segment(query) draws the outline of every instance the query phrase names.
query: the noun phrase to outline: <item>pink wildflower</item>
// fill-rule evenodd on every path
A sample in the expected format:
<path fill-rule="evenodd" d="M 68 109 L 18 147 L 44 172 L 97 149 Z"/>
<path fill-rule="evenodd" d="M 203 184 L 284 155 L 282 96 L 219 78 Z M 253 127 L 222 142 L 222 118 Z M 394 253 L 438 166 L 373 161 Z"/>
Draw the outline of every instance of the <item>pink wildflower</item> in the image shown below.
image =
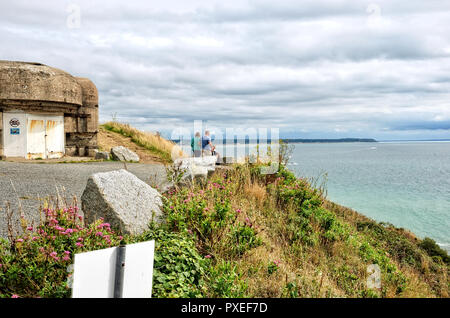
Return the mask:
<path fill-rule="evenodd" d="M 100 231 L 95 234 L 97 236 L 103 236 L 103 233 Z"/>
<path fill-rule="evenodd" d="M 19 242 L 23 242 L 23 239 L 20 239 L 20 238 L 15 241 Z"/>
<path fill-rule="evenodd" d="M 33 231 L 33 227 L 30 226 L 28 227 L 27 228 L 28 231 Z"/>
<path fill-rule="evenodd" d="M 77 247 L 83 247 L 84 245 L 82 243 L 78 242 L 76 244 Z"/>
<path fill-rule="evenodd" d="M 55 260 L 59 260 L 59 257 L 58 257 L 56 252 L 53 252 L 49 254 L 50 256 L 51 257 Z"/>
<path fill-rule="evenodd" d="M 10 297 L 13 298 L 18 298 L 20 297 L 16 294 L 14 294 Z"/>
<path fill-rule="evenodd" d="M 209 254 L 205 256 L 205 258 L 210 259 L 211 258 L 211 254 L 210 256 Z"/>

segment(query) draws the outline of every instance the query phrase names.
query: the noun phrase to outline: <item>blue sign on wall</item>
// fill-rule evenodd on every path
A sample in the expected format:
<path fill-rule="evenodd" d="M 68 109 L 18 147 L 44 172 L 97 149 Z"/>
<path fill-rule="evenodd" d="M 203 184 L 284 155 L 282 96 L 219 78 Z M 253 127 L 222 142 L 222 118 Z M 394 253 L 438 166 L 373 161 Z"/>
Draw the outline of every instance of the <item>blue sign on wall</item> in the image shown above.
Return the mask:
<path fill-rule="evenodd" d="M 20 128 L 10 128 L 10 134 L 13 135 L 19 135 L 20 133 Z"/>

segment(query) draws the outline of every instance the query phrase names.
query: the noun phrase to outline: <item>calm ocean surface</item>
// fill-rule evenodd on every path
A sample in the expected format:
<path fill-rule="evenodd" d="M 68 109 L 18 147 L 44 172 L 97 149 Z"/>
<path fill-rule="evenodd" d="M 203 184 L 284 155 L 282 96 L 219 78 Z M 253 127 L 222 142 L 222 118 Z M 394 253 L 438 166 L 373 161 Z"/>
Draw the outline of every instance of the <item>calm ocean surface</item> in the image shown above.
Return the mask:
<path fill-rule="evenodd" d="M 292 143 L 295 147 L 288 168 L 299 176 L 316 179 L 326 174 L 326 188 L 330 200 L 353 209 L 379 222 L 387 222 L 410 230 L 421 238 L 430 237 L 450 252 L 450 142 L 379 142 L 377 143 Z M 247 153 L 255 153 L 256 145 L 237 144 L 224 147 L 218 146 L 218 153 L 243 159 Z M 260 154 L 266 153 L 267 149 L 260 145 Z"/>
<path fill-rule="evenodd" d="M 450 142 L 381 142 L 377 143 L 356 143 L 296 144 L 288 167 L 298 175 L 310 178 L 316 178 L 327 172 L 326 187 L 328 191 L 328 198 L 335 202 L 353 209 L 377 221 L 389 222 L 398 227 L 407 228 L 422 238 L 428 236 L 435 240 L 446 250 L 450 251 Z"/>

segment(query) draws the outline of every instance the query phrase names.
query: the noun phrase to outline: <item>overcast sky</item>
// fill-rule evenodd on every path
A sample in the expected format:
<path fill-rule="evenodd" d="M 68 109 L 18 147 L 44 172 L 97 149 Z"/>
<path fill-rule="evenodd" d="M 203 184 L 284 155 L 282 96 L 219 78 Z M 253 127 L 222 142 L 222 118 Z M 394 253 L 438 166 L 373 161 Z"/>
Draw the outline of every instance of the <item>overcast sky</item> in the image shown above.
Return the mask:
<path fill-rule="evenodd" d="M 39 62 L 62 69 L 76 76 L 88 77 L 98 86 L 100 98 L 100 121 L 108 121 L 115 115 L 118 120 L 149 130 L 169 131 L 178 126 L 191 127 L 194 120 L 205 120 L 209 126 L 281 128 L 281 135 L 310 138 L 351 137 L 371 137 L 379 139 L 411 139 L 450 138 L 450 1 L 434 0 L 381 1 L 341 0 L 284 1 L 280 0 L 198 1 L 178 0 L 148 1 L 66 1 L 62 0 L 48 1 L 0 0 L 0 59 Z"/>

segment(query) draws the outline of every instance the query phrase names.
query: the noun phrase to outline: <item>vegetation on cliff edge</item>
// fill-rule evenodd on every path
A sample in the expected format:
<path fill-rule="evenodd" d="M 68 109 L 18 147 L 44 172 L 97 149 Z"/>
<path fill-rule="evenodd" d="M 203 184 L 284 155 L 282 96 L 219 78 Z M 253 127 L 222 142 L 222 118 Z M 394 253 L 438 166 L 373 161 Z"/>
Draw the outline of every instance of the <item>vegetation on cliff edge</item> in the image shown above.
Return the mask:
<path fill-rule="evenodd" d="M 130 243 L 152 239 L 156 239 L 153 291 L 153 297 L 448 297 L 449 285 L 449 257 L 430 239 L 421 240 L 405 230 L 371 220 L 351 210 L 327 201 L 321 189 L 312 187 L 308 180 L 297 178 L 282 166 L 276 175 L 262 175 L 258 165 L 236 165 L 233 169 L 224 171 L 219 170 L 205 183 L 196 183 L 189 187 L 176 187 L 164 194 L 164 210 L 167 222 L 160 227 L 150 224 L 148 231 L 139 236 L 123 236 L 101 220 L 86 227 L 74 208 L 45 207 L 44 223 L 36 228 L 25 227 L 25 234 L 10 241 L 2 240 L 0 250 L 0 297 L 70 297 L 67 266 L 72 262 L 74 253 L 118 245 L 120 241 Z M 371 289 L 367 284 L 368 268 L 372 264 L 377 264 L 381 272 L 381 289 Z"/>

